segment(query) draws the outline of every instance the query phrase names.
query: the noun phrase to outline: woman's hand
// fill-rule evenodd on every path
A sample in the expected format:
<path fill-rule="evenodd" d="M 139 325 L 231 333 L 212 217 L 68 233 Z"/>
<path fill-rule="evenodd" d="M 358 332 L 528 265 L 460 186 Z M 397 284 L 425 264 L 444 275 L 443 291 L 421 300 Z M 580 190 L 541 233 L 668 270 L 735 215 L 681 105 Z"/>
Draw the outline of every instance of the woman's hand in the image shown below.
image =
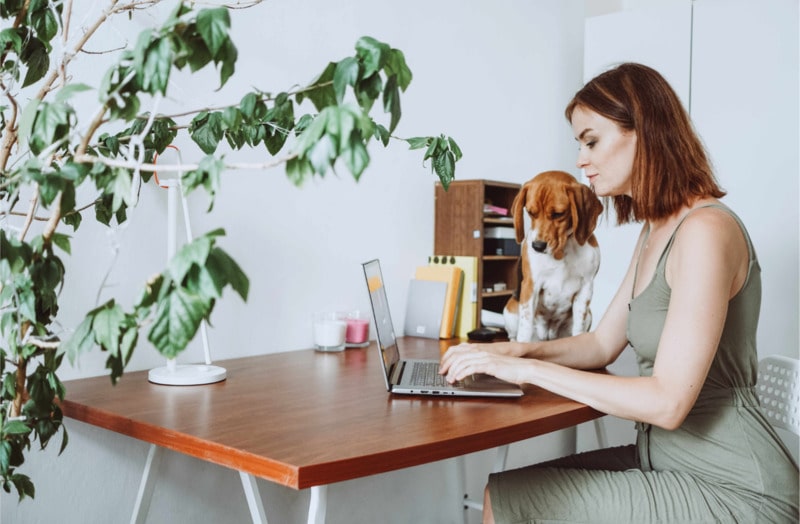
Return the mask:
<path fill-rule="evenodd" d="M 511 383 L 520 384 L 524 383 L 525 370 L 531 361 L 511 356 L 505 353 L 510 349 L 502 344 L 476 344 L 464 343 L 449 348 L 441 359 L 440 372 L 448 382 L 452 383 L 477 373 L 488 374 Z"/>

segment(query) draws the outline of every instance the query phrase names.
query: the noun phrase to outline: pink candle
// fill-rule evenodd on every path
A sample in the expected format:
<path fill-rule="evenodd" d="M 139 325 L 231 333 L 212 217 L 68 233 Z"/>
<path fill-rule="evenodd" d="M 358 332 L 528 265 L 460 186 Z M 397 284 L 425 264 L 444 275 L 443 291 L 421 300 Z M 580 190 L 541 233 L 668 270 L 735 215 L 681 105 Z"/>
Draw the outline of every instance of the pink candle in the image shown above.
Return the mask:
<path fill-rule="evenodd" d="M 360 318 L 349 318 L 345 320 L 347 324 L 345 337 L 348 344 L 362 344 L 368 341 L 369 327 L 369 320 Z"/>

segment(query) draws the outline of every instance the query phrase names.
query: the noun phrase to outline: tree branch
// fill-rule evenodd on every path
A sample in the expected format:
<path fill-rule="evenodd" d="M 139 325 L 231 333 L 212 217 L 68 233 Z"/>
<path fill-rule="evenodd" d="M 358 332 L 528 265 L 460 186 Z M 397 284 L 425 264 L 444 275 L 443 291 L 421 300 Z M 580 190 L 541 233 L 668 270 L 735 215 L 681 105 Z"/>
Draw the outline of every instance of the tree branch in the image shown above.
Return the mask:
<path fill-rule="evenodd" d="M 59 192 L 54 200 L 54 206 L 51 206 L 52 213 L 43 230 L 42 235 L 45 243 L 49 243 L 58 226 L 59 221 L 61 218 L 61 204 L 62 192 Z"/>
<path fill-rule="evenodd" d="M 0 147 L 0 171 L 5 171 L 8 163 L 13 146 L 16 142 L 17 138 L 16 122 L 18 114 L 18 105 L 15 98 L 8 92 L 6 86 L 0 81 L 0 85 L 6 93 L 6 96 L 11 103 L 12 107 L 12 115 L 6 122 L 3 132 L 3 138 Z"/>
<path fill-rule="evenodd" d="M 150 172 L 182 172 L 195 170 L 199 168 L 199 164 L 174 164 L 160 165 L 149 163 L 141 163 L 94 156 L 86 154 L 76 155 L 72 158 L 75 162 L 92 164 L 99 163 L 111 167 L 116 167 L 120 168 Z M 226 164 L 225 168 L 233 170 L 245 170 L 249 169 L 258 170 L 263 170 L 273 168 L 285 163 L 299 155 L 295 153 L 276 159 L 270 162 L 260 163 L 236 163 Z"/>
<path fill-rule="evenodd" d="M 35 212 L 38 205 L 39 193 L 39 189 L 37 184 L 34 195 L 31 198 L 28 213 L 26 213 L 26 219 L 24 224 L 20 232 L 19 236 L 19 240 L 23 240 L 27 234 L 28 231 L 32 223 Z"/>
<path fill-rule="evenodd" d="M 200 113 L 203 112 L 220 111 L 232 107 L 238 107 L 239 103 L 235 104 L 230 104 L 223 106 L 213 107 L 209 107 L 191 110 L 182 113 L 178 113 L 170 115 L 157 115 L 157 119 L 173 119 Z M 329 81 L 312 86 L 308 86 L 291 91 L 285 93 L 290 96 L 296 96 L 296 95 L 332 85 L 334 81 Z M 263 102 L 274 101 L 274 97 L 270 96 L 266 96 L 259 99 Z M 143 115 L 136 118 L 145 118 Z"/>

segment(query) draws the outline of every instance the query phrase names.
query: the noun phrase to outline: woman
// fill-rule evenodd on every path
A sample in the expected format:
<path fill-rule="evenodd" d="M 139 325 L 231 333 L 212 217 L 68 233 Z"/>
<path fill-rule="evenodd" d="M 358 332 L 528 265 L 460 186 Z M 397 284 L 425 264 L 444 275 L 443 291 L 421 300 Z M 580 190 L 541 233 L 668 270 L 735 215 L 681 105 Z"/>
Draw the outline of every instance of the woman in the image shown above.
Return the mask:
<path fill-rule="evenodd" d="M 798 522 L 798 467 L 759 409 L 754 387 L 757 374 L 756 329 L 760 306 L 760 270 L 752 244 L 739 218 L 718 200 L 725 194 L 716 183 L 704 149 L 678 97 L 659 73 L 640 64 L 623 64 L 591 80 L 575 96 L 565 110 L 580 148 L 577 163 L 598 195 L 612 198 L 619 223 L 644 222 L 629 268 L 613 300 L 594 331 L 554 341 L 525 343 L 509 342 L 486 345 L 463 344 L 450 348 L 442 358 L 441 371 L 451 382 L 475 373 L 487 373 L 512 382 L 533 384 L 588 405 L 600 411 L 637 422 L 637 444 L 596 451 L 491 476 L 485 493 L 484 522 L 671 522 Z M 629 343 L 637 354 L 639 377 L 625 377 L 589 372 L 612 363 Z"/>

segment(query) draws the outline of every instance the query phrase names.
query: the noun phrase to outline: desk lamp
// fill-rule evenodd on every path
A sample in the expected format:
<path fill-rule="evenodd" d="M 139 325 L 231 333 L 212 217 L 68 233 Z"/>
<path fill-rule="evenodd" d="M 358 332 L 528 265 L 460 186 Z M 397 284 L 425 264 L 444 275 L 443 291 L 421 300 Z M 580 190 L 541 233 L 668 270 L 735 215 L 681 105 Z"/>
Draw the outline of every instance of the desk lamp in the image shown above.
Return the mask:
<path fill-rule="evenodd" d="M 177 364 L 176 359 L 168 359 L 165 366 L 151 369 L 148 374 L 148 380 L 153 383 L 165 385 L 199 385 L 219 382 L 226 379 L 226 369 L 212 364 L 207 334 L 207 323 L 203 318 L 200 328 L 205 360 L 205 364 Z M 177 178 L 159 181 L 156 171 L 154 177 L 157 184 L 168 191 L 167 203 L 167 261 L 169 262 L 176 253 L 177 206 L 176 202 L 179 191 L 181 194 L 182 208 L 187 241 L 192 241 L 192 234 L 187 200 L 181 189 L 181 173 L 179 170 Z M 177 151 L 180 164 L 180 152 L 177 147 L 171 145 L 167 147 Z M 158 162 L 156 156 L 154 163 Z"/>

